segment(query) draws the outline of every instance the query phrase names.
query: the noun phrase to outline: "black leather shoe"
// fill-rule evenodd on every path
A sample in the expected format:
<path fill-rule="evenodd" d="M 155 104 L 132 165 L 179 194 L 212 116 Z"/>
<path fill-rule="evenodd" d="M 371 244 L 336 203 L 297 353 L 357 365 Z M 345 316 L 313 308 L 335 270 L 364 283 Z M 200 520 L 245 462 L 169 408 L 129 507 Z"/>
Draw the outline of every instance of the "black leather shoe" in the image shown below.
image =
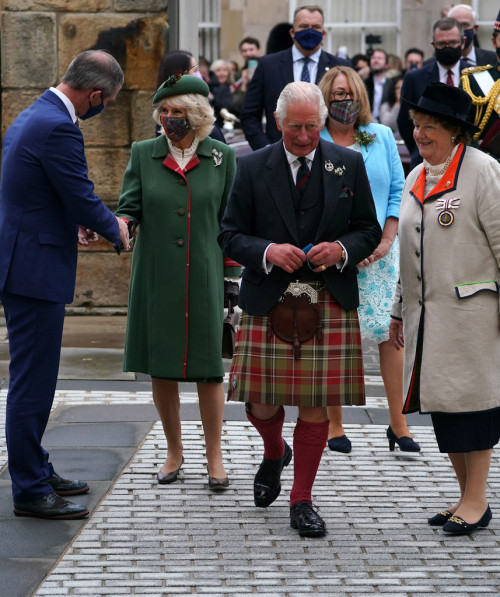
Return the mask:
<path fill-rule="evenodd" d="M 351 442 L 347 436 L 343 435 L 344 436 L 329 438 L 327 444 L 331 451 L 335 451 L 343 453 L 350 453 L 352 448 Z"/>
<path fill-rule="evenodd" d="M 300 536 L 309 537 L 320 537 L 326 535 L 327 532 L 325 523 L 318 513 L 313 509 L 312 504 L 307 501 L 300 501 L 292 506 L 290 509 L 290 523 L 291 527 L 298 530 Z"/>
<path fill-rule="evenodd" d="M 209 476 L 208 482 L 209 488 L 213 490 L 218 490 L 225 489 L 230 486 L 229 485 L 229 480 L 227 476 L 222 478 L 218 478 Z"/>
<path fill-rule="evenodd" d="M 182 468 L 184 461 L 184 457 L 182 456 L 181 464 L 177 469 L 171 472 L 167 473 L 162 473 L 161 470 L 157 473 L 158 484 L 170 484 L 176 481 L 178 477 L 181 468 Z"/>
<path fill-rule="evenodd" d="M 443 526 L 449 519 L 452 515 L 452 513 L 447 510 L 444 510 L 439 512 L 434 516 L 428 519 L 428 524 L 432 526 Z"/>
<path fill-rule="evenodd" d="M 480 527 L 487 527 L 492 518 L 492 513 L 489 505 L 481 518 L 475 523 L 468 523 L 460 517 L 452 515 L 443 527 L 443 531 L 452 534 L 457 535 L 468 534 Z"/>
<path fill-rule="evenodd" d="M 61 477 L 56 473 L 46 479 L 46 482 L 51 485 L 55 493 L 62 496 L 68 496 L 82 494 L 89 491 L 89 487 L 86 481 L 72 480 L 68 480 Z"/>
<path fill-rule="evenodd" d="M 415 442 L 412 438 L 407 436 L 403 436 L 399 438 L 395 435 L 390 425 L 387 429 L 387 436 L 389 444 L 389 448 L 391 452 L 394 451 L 395 444 L 399 444 L 398 445 L 401 451 L 410 452 L 420 452 L 421 449 L 418 443 Z"/>
<path fill-rule="evenodd" d="M 273 503 L 279 495 L 281 491 L 281 484 L 280 479 L 282 470 L 290 463 L 292 456 L 292 451 L 288 444 L 284 441 L 284 452 L 283 457 L 277 460 L 271 460 L 264 458 L 254 478 L 254 502 L 257 507 L 266 507 Z"/>
<path fill-rule="evenodd" d="M 35 501 L 24 503 L 14 503 L 14 514 L 18 516 L 34 517 L 48 519 L 78 519 L 83 518 L 89 514 L 89 510 L 85 506 L 68 501 L 53 492 Z"/>

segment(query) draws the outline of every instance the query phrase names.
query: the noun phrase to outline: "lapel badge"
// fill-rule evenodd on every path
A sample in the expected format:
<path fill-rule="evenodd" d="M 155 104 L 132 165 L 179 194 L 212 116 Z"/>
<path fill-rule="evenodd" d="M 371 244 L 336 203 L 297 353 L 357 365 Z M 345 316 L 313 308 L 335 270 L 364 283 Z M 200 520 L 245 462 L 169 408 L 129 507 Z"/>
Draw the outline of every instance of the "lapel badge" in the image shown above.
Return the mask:
<path fill-rule="evenodd" d="M 441 198 L 436 200 L 436 209 L 439 210 L 443 210 L 458 209 L 460 204 L 460 199 L 461 198 L 457 197 L 455 198 L 451 198 L 443 199 Z"/>
<path fill-rule="evenodd" d="M 330 160 L 326 160 L 328 161 L 325 161 L 325 169 L 328 173 L 329 172 L 333 171 L 334 167 L 331 161 Z"/>

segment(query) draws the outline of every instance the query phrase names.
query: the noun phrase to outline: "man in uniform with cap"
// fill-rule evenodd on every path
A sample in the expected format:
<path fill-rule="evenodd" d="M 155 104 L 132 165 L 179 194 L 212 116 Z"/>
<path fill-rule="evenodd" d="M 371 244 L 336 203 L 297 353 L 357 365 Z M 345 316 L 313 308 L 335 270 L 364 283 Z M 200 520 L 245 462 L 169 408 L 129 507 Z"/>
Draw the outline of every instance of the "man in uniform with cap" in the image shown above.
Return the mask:
<path fill-rule="evenodd" d="M 500 160 L 500 10 L 493 28 L 492 42 L 496 52 L 497 59 L 495 64 L 468 68 L 463 70 L 461 76 L 461 86 L 472 97 L 472 105 L 470 118 L 480 130 L 474 137 L 474 141 L 478 142 L 480 148 Z"/>

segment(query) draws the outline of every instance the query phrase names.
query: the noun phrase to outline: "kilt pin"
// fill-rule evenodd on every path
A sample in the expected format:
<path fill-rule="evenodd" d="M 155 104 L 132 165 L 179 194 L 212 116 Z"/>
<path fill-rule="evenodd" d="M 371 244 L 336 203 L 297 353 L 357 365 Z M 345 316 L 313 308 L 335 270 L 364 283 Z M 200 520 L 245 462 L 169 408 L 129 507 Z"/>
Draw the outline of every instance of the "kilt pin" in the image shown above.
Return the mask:
<path fill-rule="evenodd" d="M 316 149 L 307 156 L 311 161 L 311 171 L 305 189 L 297 190 L 291 168 L 294 157 L 286 151 L 286 140 L 277 142 L 240 159 L 219 235 L 219 242 L 225 254 L 244 266 L 238 305 L 243 311 L 230 373 L 228 399 L 246 403 L 247 417 L 264 440 L 264 457 L 254 481 L 254 501 L 257 506 L 267 507 L 277 498 L 281 490 L 280 472 L 291 462 L 292 450 L 282 437 L 285 406 L 299 406 L 299 415 L 293 437 L 294 480 L 290 496 L 290 524 L 303 536 L 322 536 L 327 532 L 324 522 L 312 508 L 312 488 L 327 437 L 326 406 L 331 405 L 364 405 L 365 398 L 361 342 L 356 308 L 359 303 L 356 264 L 372 253 L 380 241 L 381 233 L 362 157 L 358 154 L 319 139 Z M 271 312 L 294 282 L 305 284 L 316 292 L 321 331 L 300 345 L 299 358 L 292 344 L 279 338 L 270 326 Z M 264 257 L 271 243 L 292 245 L 299 248 L 337 242 L 343 247 L 346 259 L 318 273 L 312 271 L 320 265 L 306 262 L 296 271 L 289 273 L 275 265 L 270 268 Z M 265 419 L 254 416 L 253 405 L 266 405 L 273 409 L 271 418 Z M 300 414 L 324 408 L 324 420 L 304 420 Z"/>

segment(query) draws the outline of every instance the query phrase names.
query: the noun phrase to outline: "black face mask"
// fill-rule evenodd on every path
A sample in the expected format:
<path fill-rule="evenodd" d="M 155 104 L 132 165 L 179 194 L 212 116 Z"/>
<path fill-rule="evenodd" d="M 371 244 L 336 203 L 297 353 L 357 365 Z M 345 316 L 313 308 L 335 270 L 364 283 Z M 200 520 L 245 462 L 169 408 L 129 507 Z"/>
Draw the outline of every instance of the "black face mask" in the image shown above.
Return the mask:
<path fill-rule="evenodd" d="M 449 67 L 454 65 L 460 60 L 461 54 L 461 47 L 459 46 L 458 48 L 454 48 L 448 47 L 441 49 L 435 49 L 435 57 L 438 62 L 444 66 Z"/>

